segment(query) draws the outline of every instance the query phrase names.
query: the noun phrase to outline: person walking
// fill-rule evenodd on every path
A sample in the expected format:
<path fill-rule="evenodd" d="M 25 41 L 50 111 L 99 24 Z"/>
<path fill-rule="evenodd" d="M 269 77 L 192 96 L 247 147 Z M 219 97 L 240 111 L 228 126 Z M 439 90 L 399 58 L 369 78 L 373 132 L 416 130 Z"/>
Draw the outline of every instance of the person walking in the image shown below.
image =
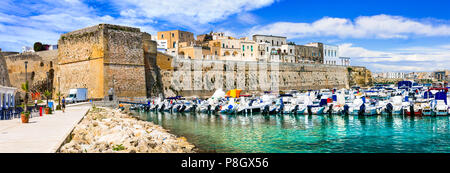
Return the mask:
<path fill-rule="evenodd" d="M 65 103 L 66 103 L 65 97 L 63 97 L 62 102 L 62 110 L 64 114 L 66 105 Z"/>

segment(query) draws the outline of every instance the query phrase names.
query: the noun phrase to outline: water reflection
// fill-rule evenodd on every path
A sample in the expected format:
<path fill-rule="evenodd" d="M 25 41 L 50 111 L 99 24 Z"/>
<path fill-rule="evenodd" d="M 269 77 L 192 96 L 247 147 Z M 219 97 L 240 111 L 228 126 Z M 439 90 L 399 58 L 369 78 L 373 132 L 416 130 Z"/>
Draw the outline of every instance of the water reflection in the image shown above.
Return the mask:
<path fill-rule="evenodd" d="M 200 114 L 183 114 L 157 113 L 151 112 L 149 113 L 134 113 L 140 118 L 162 126 L 175 134 L 186 137 L 191 142 L 204 151 L 221 152 L 314 152 L 337 152 L 341 153 L 354 152 L 450 152 L 449 117 L 421 117 L 395 116 L 375 116 L 367 117 L 363 116 L 309 115 L 272 115 L 268 116 L 258 115 L 222 115 Z"/>

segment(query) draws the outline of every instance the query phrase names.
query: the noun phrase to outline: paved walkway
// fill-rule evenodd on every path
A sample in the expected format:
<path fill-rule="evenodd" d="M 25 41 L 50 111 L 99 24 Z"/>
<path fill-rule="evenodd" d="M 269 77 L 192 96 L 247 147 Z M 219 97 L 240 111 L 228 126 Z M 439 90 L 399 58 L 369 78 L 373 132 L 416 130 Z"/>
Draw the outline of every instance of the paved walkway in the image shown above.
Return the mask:
<path fill-rule="evenodd" d="M 90 104 L 82 104 L 80 105 L 67 107 L 65 114 L 58 110 L 51 115 L 44 115 L 41 117 L 34 117 L 30 119 L 28 124 L 22 124 L 20 119 L 6 120 L 0 121 L 0 153 L 55 153 L 62 144 L 66 138 L 87 113 L 91 106 Z"/>

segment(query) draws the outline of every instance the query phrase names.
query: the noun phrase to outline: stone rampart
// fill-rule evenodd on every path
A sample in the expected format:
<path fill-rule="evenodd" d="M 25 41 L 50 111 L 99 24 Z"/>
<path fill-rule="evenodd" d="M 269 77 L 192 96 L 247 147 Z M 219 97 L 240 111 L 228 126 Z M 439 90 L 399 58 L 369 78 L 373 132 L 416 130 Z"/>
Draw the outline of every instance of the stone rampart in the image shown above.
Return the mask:
<path fill-rule="evenodd" d="M 7 65 L 5 59 L 1 53 L 0 55 L 0 85 L 3 86 L 10 86 L 10 82 L 9 75 L 7 69 Z"/>
<path fill-rule="evenodd" d="M 301 90 L 331 88 L 349 88 L 347 67 L 316 64 L 269 63 L 259 62 L 231 61 L 193 60 L 179 60 L 175 59 L 170 67 L 166 64 L 159 63 L 157 64 L 167 68 L 161 68 L 162 86 L 166 97 L 178 95 L 189 96 L 209 96 L 217 89 L 221 88 L 225 90 L 237 89 L 241 89 L 246 93 L 255 93 L 265 91 L 272 91 L 274 92 L 292 90 Z M 165 57 L 160 59 L 165 61 Z"/>
<path fill-rule="evenodd" d="M 108 96 L 112 92 L 117 97 L 144 98 L 147 96 L 145 78 L 144 49 L 143 34 L 138 28 L 133 28 L 121 26 L 105 24 L 100 24 L 95 26 L 75 31 L 62 35 L 58 43 L 59 46 L 58 53 L 59 66 L 61 70 L 57 72 L 57 77 L 61 78 L 61 84 L 60 88 L 63 95 L 67 96 L 70 89 L 75 88 L 88 88 L 88 98 L 97 99 L 102 99 Z"/>
<path fill-rule="evenodd" d="M 14 54 L 5 57 L 8 72 L 11 83 L 11 87 L 12 86 L 16 88 L 21 88 L 21 86 L 25 81 L 25 77 L 27 76 L 31 92 L 43 92 L 48 89 L 49 90 L 54 90 L 53 85 L 55 81 L 54 77 L 54 73 L 56 69 L 57 55 L 57 50 L 47 50 L 49 51 L 44 51 L 29 53 Z M 25 75 L 25 62 L 28 62 L 26 71 L 27 75 Z M 20 97 L 23 97 L 23 93 L 21 93 Z M 48 73 L 48 81 L 47 78 L 47 71 Z M 23 92 L 20 89 L 19 92 Z M 46 87 L 49 86 L 49 88 Z"/>

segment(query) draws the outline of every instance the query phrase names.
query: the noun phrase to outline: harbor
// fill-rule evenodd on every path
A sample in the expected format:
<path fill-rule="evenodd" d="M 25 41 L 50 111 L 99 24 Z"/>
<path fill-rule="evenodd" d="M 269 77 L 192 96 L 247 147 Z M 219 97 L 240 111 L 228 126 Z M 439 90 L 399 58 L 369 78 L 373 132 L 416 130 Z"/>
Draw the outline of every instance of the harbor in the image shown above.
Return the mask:
<path fill-rule="evenodd" d="M 380 85 L 364 89 L 357 87 L 353 87 L 350 89 L 328 89 L 301 91 L 276 92 L 266 91 L 257 95 L 243 94 L 244 90 L 238 89 L 229 90 L 226 94 L 222 89 L 218 89 L 210 98 L 203 99 L 193 96 L 184 99 L 182 96 L 171 97 L 163 99 L 159 97 L 150 99 L 145 103 L 132 104 L 129 110 L 146 111 L 180 113 L 198 113 L 238 115 L 246 115 L 256 113 L 260 113 L 264 115 L 281 115 L 285 114 L 302 115 L 321 115 L 325 114 L 332 115 L 354 115 L 365 116 L 388 115 L 429 116 L 445 116 L 449 115 L 450 111 L 448 104 L 450 100 L 450 95 L 447 84 L 443 82 L 433 86 L 426 86 L 420 85 L 411 81 L 402 81 L 395 85 Z"/>
<path fill-rule="evenodd" d="M 364 89 L 357 87 L 350 89 L 333 90 L 325 89 L 314 91 L 292 91 L 288 93 L 277 94 L 270 92 L 264 92 L 259 96 L 243 94 L 242 90 L 231 90 L 226 93 L 219 89 L 209 99 L 174 97 L 163 99 L 157 98 L 148 100 L 147 104 L 143 103 L 139 104 L 122 103 L 120 109 L 130 110 L 137 118 L 157 124 L 169 130 L 174 134 L 184 136 L 203 152 L 236 153 L 362 153 L 391 153 L 450 152 L 448 140 L 450 127 L 449 109 L 448 104 L 449 98 L 447 85 L 443 84 L 425 86 L 408 81 L 402 81 L 394 85 L 379 85 Z"/>

